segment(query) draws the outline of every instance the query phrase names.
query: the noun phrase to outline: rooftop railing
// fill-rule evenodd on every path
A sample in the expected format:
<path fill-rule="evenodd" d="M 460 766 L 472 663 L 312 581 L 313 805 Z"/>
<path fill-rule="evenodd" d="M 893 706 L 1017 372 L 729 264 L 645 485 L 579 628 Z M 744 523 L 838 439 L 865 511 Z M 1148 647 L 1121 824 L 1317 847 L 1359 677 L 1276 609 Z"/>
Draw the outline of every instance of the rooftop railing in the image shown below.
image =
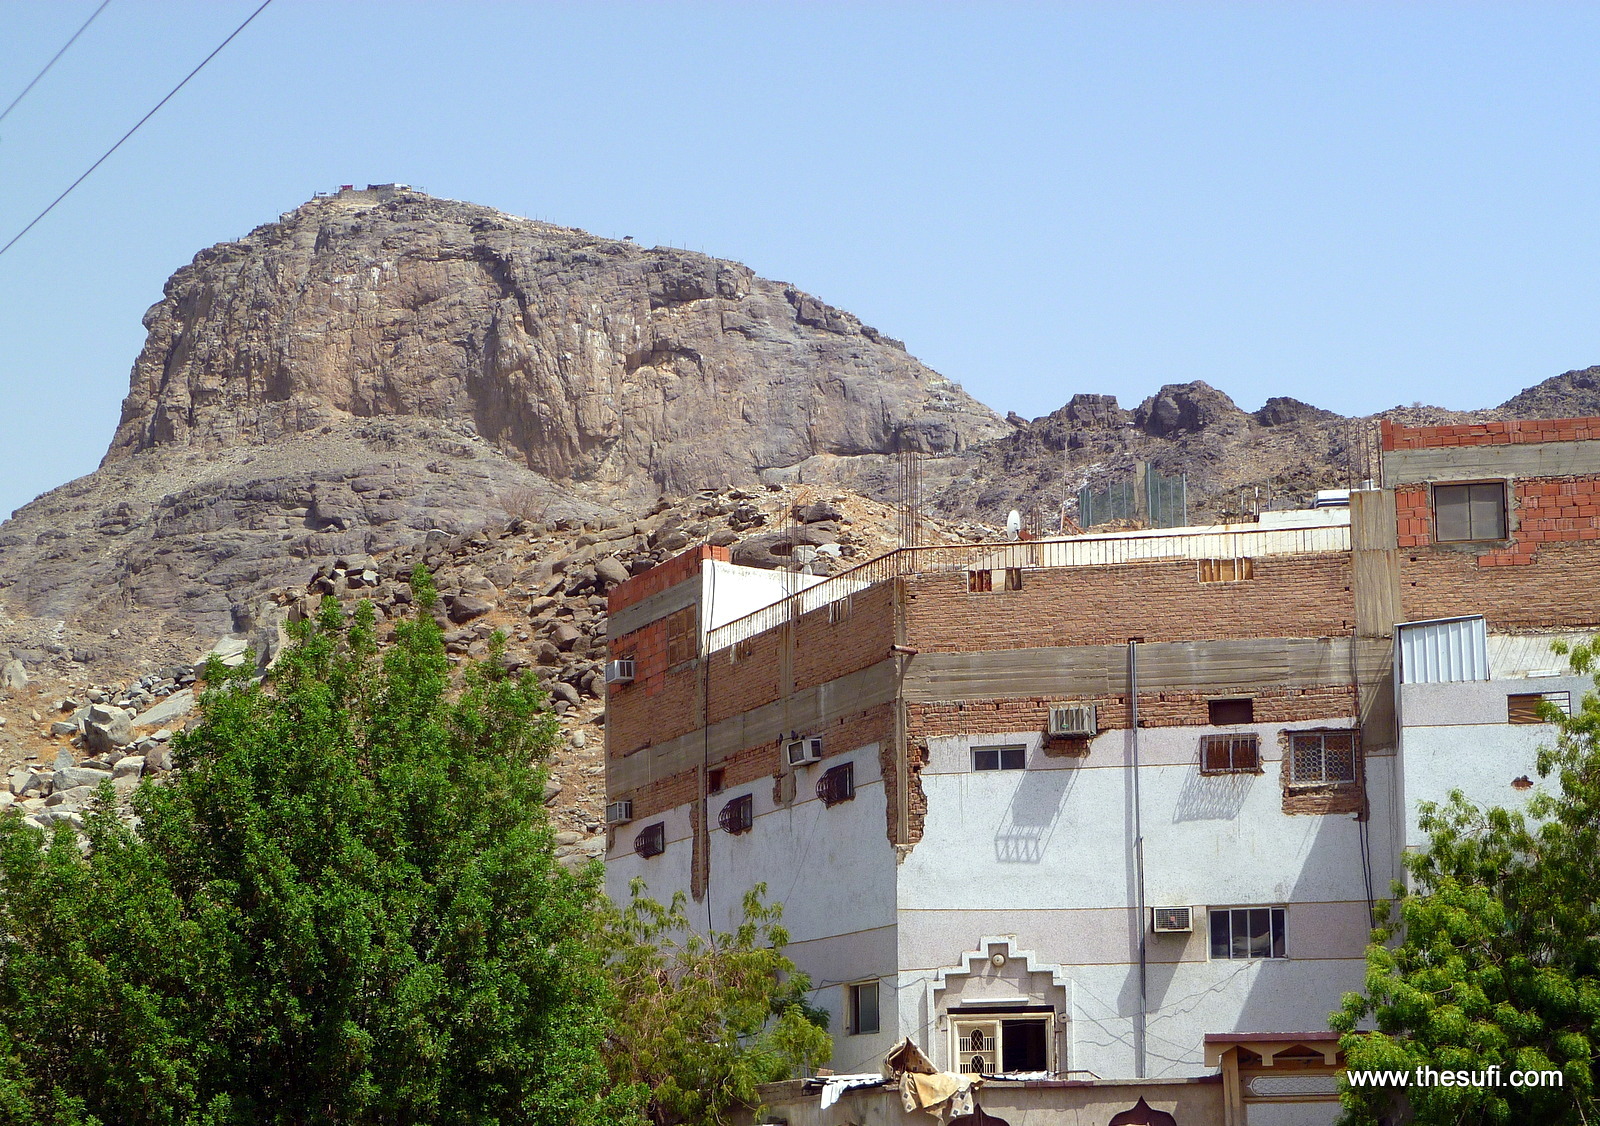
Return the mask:
<path fill-rule="evenodd" d="M 708 631 L 707 653 L 719 651 L 884 581 L 901 576 L 940 573 L 1110 565 L 1164 560 L 1256 558 L 1266 556 L 1348 551 L 1351 545 L 1349 524 L 1326 526 L 1229 530 L 1226 525 L 1213 528 L 1170 529 L 1046 540 L 900 548 L 872 559 L 742 617 Z"/>

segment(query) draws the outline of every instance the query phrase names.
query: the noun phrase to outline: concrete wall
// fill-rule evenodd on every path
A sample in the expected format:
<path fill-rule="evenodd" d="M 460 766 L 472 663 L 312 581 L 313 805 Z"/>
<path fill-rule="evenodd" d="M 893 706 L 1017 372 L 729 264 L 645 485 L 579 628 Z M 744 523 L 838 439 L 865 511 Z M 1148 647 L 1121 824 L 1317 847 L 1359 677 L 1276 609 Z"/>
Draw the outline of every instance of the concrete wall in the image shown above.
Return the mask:
<path fill-rule="evenodd" d="M 787 953 L 818 987 L 813 1000 L 830 1012 L 836 1047 L 835 1070 L 852 1070 L 856 1060 L 872 1069 L 899 1037 L 893 1002 L 896 964 L 895 854 L 885 834 L 886 804 L 877 744 L 866 744 L 796 771 L 793 802 L 778 801 L 772 777 L 734 786 L 707 798 L 709 863 L 706 896 L 689 906 L 689 919 L 699 929 L 731 930 L 740 924 L 744 894 L 758 883 L 766 883 L 766 902 L 784 904 L 783 923 L 791 938 Z M 616 828 L 606 859 L 606 891 L 615 901 L 625 901 L 631 879 L 644 878 L 652 898 L 666 903 L 676 891 L 690 896 L 692 864 L 692 806 L 684 803 L 654 818 Z M 880 1033 L 855 1037 L 845 1031 L 844 985 L 881 978 Z M 815 788 L 822 771 L 847 762 L 853 764 L 855 798 L 829 807 L 816 797 Z M 754 826 L 749 832 L 732 836 L 717 828 L 717 815 L 726 803 L 747 793 L 754 799 Z M 663 855 L 643 860 L 631 852 L 635 832 L 658 819 L 667 825 L 668 849 Z"/>
<path fill-rule="evenodd" d="M 1047 756 L 1037 731 L 994 735 L 933 737 L 921 778 L 928 806 L 923 838 L 901 866 L 899 885 L 900 1018 L 939 1063 L 948 1054 L 939 1022 L 940 1009 L 963 994 L 950 982 L 952 968 L 986 936 L 1012 935 L 1012 945 L 1067 977 L 1071 1020 L 1066 1067 L 1105 1076 L 1136 1075 L 1134 1036 L 1139 928 L 1133 849 L 1132 740 L 1128 730 L 1103 733 L 1083 758 Z M 1141 729 L 1139 783 L 1145 841 L 1147 904 L 1194 906 L 1194 934 L 1150 937 L 1147 1065 L 1151 1075 L 1203 1075 L 1203 1037 L 1207 1032 L 1321 1029 L 1345 990 L 1360 988 L 1369 925 L 1360 822 L 1352 815 L 1286 814 L 1279 731 L 1336 725 L 1327 719 L 1227 729 L 1258 733 L 1263 761 L 1260 774 L 1201 776 L 1198 771 L 1199 736 L 1222 729 L 1196 727 Z M 1287 906 L 1288 959 L 1210 960 L 1206 906 Z M 1381 754 L 1365 761 L 1372 818 L 1366 824 L 1374 857 L 1388 856 L 1393 757 Z M 1028 770 L 972 772 L 970 747 L 1010 743 L 1028 747 Z M 1029 1000 L 1054 1004 L 1050 979 L 1013 982 Z M 1387 892 L 1388 867 L 1372 877 L 1379 896 Z"/>
<path fill-rule="evenodd" d="M 1428 841 L 1418 824 L 1419 806 L 1424 800 L 1442 804 L 1456 788 L 1476 803 L 1521 809 L 1535 790 L 1515 788 L 1511 783 L 1522 777 L 1541 784 L 1535 765 L 1538 748 L 1553 745 L 1558 729 L 1550 724 L 1507 724 L 1507 697 L 1511 694 L 1569 692 L 1573 710 L 1578 709 L 1584 694 L 1595 689 L 1592 677 L 1564 676 L 1504 679 L 1462 683 L 1404 685 L 1401 689 L 1403 841 L 1406 848 L 1424 848 Z"/>

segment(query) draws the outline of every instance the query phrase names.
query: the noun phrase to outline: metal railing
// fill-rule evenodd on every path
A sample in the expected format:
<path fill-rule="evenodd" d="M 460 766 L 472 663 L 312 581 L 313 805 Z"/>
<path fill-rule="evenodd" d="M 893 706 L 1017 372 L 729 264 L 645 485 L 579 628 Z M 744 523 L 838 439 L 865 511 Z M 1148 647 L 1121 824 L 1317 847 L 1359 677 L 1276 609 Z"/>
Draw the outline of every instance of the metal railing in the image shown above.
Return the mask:
<path fill-rule="evenodd" d="M 877 557 L 744 616 L 707 631 L 706 652 L 717 652 L 892 578 L 917 574 L 1108 565 L 1164 560 L 1240 558 L 1345 551 L 1351 549 L 1348 524 L 1328 526 L 1217 531 L 1200 528 L 1189 531 L 1148 531 L 1033 541 L 905 547 Z"/>

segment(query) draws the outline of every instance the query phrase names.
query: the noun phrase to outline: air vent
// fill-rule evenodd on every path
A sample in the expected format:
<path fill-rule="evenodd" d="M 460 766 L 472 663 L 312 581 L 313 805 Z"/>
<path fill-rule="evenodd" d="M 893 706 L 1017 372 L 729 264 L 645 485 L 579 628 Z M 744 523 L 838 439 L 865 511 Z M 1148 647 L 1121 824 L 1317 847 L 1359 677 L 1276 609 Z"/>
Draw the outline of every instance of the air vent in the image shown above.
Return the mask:
<path fill-rule="evenodd" d="M 822 757 L 822 739 L 819 735 L 792 740 L 786 742 L 786 756 L 789 767 L 794 767 L 819 761 Z"/>
<path fill-rule="evenodd" d="M 631 800 L 620 800 L 608 804 L 606 808 L 606 821 L 608 825 L 622 824 L 631 821 L 633 816 Z"/>
<path fill-rule="evenodd" d="M 605 681 L 606 685 L 617 684 L 625 684 L 633 682 L 635 675 L 635 662 L 631 659 L 620 659 L 607 662 L 605 670 Z"/>
<path fill-rule="evenodd" d="M 1152 930 L 1158 933 L 1186 933 L 1193 931 L 1192 908 L 1187 906 L 1157 906 L 1152 908 Z"/>
<path fill-rule="evenodd" d="M 1081 737 L 1098 735 L 1096 708 L 1095 704 L 1055 705 L 1050 710 L 1049 734 L 1054 737 Z"/>

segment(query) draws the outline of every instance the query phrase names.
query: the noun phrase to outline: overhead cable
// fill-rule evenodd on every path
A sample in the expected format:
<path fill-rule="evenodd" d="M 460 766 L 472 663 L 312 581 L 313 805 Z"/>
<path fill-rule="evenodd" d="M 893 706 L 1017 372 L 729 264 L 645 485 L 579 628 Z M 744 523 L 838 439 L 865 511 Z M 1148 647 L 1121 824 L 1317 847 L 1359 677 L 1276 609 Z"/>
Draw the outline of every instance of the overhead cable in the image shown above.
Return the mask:
<path fill-rule="evenodd" d="M 265 0 L 262 4 L 236 28 L 148 112 L 64 191 L 0 249 L 0 257 L 9 250 L 60 203 L 173 97 L 273 1 Z"/>
<path fill-rule="evenodd" d="M 0 113 L 1 122 L 25 97 L 109 4 L 111 0 L 103 0 L 88 18 L 13 100 Z"/>

